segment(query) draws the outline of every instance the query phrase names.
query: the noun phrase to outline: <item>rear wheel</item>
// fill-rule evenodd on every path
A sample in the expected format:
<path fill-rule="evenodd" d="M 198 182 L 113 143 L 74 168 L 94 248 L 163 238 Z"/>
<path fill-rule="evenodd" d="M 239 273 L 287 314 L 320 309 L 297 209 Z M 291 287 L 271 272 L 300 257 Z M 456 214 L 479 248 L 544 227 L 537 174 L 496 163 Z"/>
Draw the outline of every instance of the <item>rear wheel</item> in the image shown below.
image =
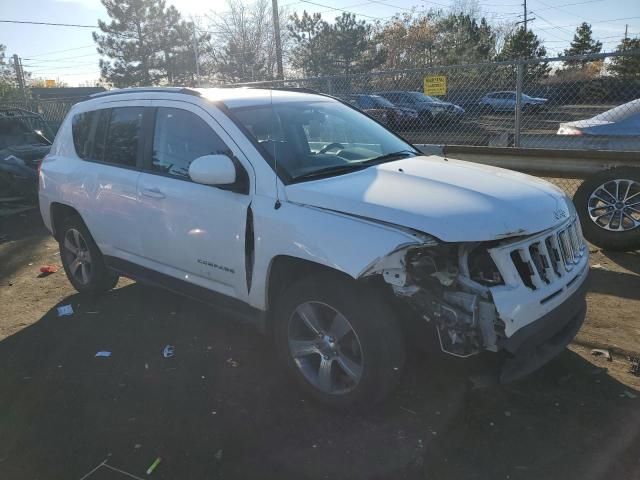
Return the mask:
<path fill-rule="evenodd" d="M 323 273 L 295 283 L 280 296 L 275 307 L 274 330 L 276 345 L 282 362 L 303 389 L 316 399 L 333 407 L 345 408 L 372 405 L 381 400 L 392 390 L 403 369 L 405 351 L 401 333 L 388 306 L 368 288 L 338 274 Z"/>
<path fill-rule="evenodd" d="M 97 294 L 111 289 L 117 284 L 118 276 L 110 273 L 104 262 L 102 255 L 81 218 L 77 216 L 73 216 L 66 218 L 59 235 L 59 245 L 61 258 L 67 277 L 77 291 L 81 293 Z"/>
<path fill-rule="evenodd" d="M 605 249 L 622 251 L 640 249 L 640 169 L 624 167 L 609 170 L 595 175 L 585 180 L 577 190 L 574 196 L 574 202 L 580 218 L 583 231 L 585 238 L 594 244 Z"/>

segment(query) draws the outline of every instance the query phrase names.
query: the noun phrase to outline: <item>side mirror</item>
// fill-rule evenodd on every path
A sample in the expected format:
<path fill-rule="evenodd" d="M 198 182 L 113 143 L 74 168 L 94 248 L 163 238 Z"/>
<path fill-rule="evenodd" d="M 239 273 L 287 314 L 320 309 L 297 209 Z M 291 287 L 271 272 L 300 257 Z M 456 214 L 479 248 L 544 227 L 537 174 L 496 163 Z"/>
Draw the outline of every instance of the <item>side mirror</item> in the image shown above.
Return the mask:
<path fill-rule="evenodd" d="M 236 182 L 236 168 L 232 160 L 227 155 L 219 154 L 214 155 L 207 155 L 197 158 L 190 163 L 189 170 L 189 176 L 194 182 L 207 185 L 219 186 L 232 184 Z"/>

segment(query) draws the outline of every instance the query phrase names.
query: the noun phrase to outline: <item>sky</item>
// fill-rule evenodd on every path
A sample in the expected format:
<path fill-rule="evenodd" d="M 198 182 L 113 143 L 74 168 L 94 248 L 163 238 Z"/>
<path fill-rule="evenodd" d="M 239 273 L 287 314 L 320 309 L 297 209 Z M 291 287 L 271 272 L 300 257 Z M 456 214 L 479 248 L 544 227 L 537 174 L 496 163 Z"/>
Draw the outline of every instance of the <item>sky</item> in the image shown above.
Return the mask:
<path fill-rule="evenodd" d="M 99 77 L 98 58 L 91 34 L 92 28 L 86 28 L 0 23 L 0 43 L 7 46 L 7 57 L 17 53 L 22 59 L 24 69 L 32 73 L 32 78 L 55 79 L 73 86 L 94 83 Z M 584 21 L 591 23 L 594 34 L 604 45 L 603 51 L 613 51 L 624 34 L 626 24 L 630 36 L 640 36 L 640 0 L 527 0 L 529 16 L 537 18 L 528 25 L 543 40 L 549 54 L 555 55 L 568 46 L 577 25 Z M 0 20 L 10 20 L 95 25 L 98 18 L 107 20 L 106 11 L 99 0 L 0 0 Z M 455 0 L 279 0 L 279 4 L 290 12 L 320 12 L 329 20 L 344 11 L 367 16 L 361 18 L 372 21 L 374 17 L 383 21 L 394 15 L 412 9 L 448 9 Z M 479 0 L 481 11 L 488 19 L 499 22 L 520 20 L 524 8 L 518 0 Z M 194 17 L 205 21 L 204 16 L 226 11 L 226 0 L 167 0 L 167 4 L 174 4 L 186 18 Z"/>

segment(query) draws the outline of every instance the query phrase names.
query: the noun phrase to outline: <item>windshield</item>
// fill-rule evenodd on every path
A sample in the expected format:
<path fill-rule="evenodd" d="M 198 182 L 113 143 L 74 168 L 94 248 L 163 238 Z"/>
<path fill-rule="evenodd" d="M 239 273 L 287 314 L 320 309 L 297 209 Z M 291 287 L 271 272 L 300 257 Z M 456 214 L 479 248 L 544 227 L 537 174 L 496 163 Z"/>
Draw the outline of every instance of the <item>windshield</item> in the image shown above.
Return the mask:
<path fill-rule="evenodd" d="M 430 103 L 435 102 L 439 102 L 441 101 L 433 97 L 431 97 L 419 92 L 408 92 L 406 93 L 410 96 L 413 101 L 420 102 L 428 102 Z"/>
<path fill-rule="evenodd" d="M 640 113 L 640 98 L 613 108 L 593 117 L 592 120 L 614 122 L 618 122 L 637 114 Z"/>
<path fill-rule="evenodd" d="M 395 108 L 395 106 L 390 101 L 383 97 L 378 95 L 371 95 L 370 97 L 373 101 L 376 106 L 390 108 Z"/>
<path fill-rule="evenodd" d="M 400 152 L 399 156 L 419 154 L 413 147 L 370 118 L 343 104 L 327 100 L 317 101 L 292 102 L 276 104 L 234 108 L 230 110 L 236 118 L 250 133 L 261 147 L 264 154 L 273 167 L 277 158 L 277 173 L 287 181 L 294 181 L 299 178 L 309 178 L 316 172 L 346 173 L 352 169 L 366 166 L 378 161 L 390 161 L 400 157 L 391 155 Z"/>

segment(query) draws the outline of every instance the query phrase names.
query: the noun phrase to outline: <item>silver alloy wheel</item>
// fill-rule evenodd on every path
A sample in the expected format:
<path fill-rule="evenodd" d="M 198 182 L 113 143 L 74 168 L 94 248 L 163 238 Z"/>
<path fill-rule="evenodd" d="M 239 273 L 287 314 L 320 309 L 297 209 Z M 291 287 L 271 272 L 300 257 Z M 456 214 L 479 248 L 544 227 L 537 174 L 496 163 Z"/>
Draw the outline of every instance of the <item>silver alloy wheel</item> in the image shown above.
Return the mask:
<path fill-rule="evenodd" d="M 88 284 L 91 278 L 92 270 L 91 255 L 87 243 L 82 234 L 79 230 L 72 228 L 66 231 L 63 245 L 66 263 L 70 274 L 75 280 L 83 285 Z"/>
<path fill-rule="evenodd" d="M 324 393 L 335 394 L 344 394 L 350 392 L 359 384 L 363 370 L 363 353 L 357 334 L 345 316 L 332 307 L 322 302 L 310 301 L 298 306 L 290 317 L 288 325 L 288 341 L 290 353 L 301 372 L 310 383 Z"/>
<path fill-rule="evenodd" d="M 614 179 L 606 182 L 594 190 L 588 199 L 588 210 L 589 216 L 594 223 L 605 230 L 619 232 L 632 230 L 640 226 L 640 184 L 634 180 L 624 179 Z"/>

